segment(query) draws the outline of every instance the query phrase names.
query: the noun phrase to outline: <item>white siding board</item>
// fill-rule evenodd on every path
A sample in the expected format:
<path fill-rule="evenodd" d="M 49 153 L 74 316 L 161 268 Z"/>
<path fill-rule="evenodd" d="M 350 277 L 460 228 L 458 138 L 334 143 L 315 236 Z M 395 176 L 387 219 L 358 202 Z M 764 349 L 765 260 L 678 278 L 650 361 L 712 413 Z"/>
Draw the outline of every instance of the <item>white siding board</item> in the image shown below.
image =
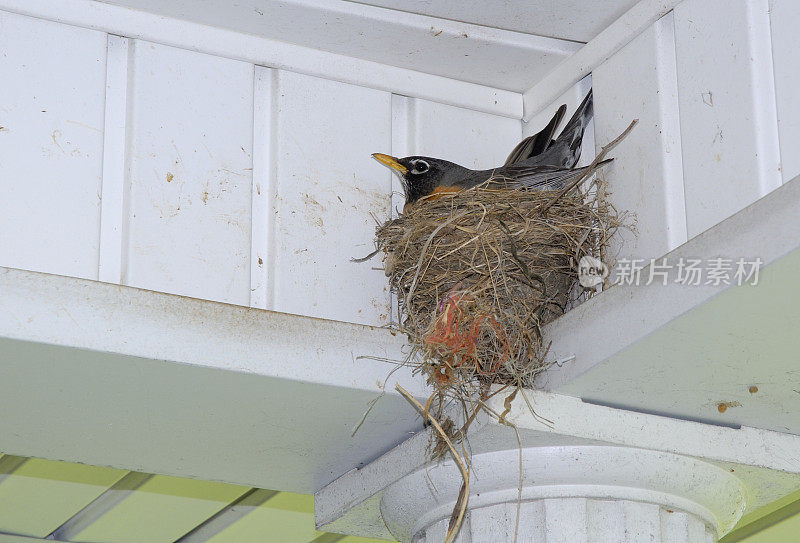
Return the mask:
<path fill-rule="evenodd" d="M 389 319 L 389 295 L 387 281 L 382 271 L 373 269 L 379 265 L 378 260 L 355 264 L 349 260 L 372 252 L 375 224 L 386 220 L 390 216 L 391 194 L 391 172 L 370 157 L 371 153 L 389 151 L 391 143 L 391 94 L 295 73 L 281 71 L 278 75 L 277 110 L 277 172 L 274 201 L 274 309 L 278 311 L 365 324 L 383 324 Z"/>
<path fill-rule="evenodd" d="M 800 3 L 796 0 L 771 0 L 770 11 L 773 57 L 781 156 L 781 170 L 783 181 L 788 181 L 800 174 L 800 153 L 797 149 L 800 145 L 800 102 L 797 98 L 797 90 L 800 86 L 800 68 L 797 57 L 800 46 L 800 34 L 797 30 L 800 23 Z"/>
<path fill-rule="evenodd" d="M 502 165 L 510 151 L 520 142 L 522 133 L 522 124 L 520 120 L 507 118 L 420 99 L 415 99 L 413 107 L 413 154 L 442 158 L 475 169 L 486 169 Z"/>
<path fill-rule="evenodd" d="M 687 0 L 674 8 L 679 98 L 688 234 L 692 237 L 733 214 L 780 185 L 778 136 L 767 0 L 732 2 L 728 0 Z"/>
<path fill-rule="evenodd" d="M 246 63 L 150 43 L 138 41 L 133 44 L 133 67 L 129 188 L 130 209 L 126 285 L 241 305 L 250 303 L 251 204 L 253 120 L 253 66 Z"/>
<path fill-rule="evenodd" d="M 103 137 L 104 99 L 106 68 L 106 35 L 100 32 L 76 28 L 51 22 L 0 12 L 0 164 L 0 197 L 3 203 L 0 215 L 0 265 L 92 279 L 97 279 Z"/>
<path fill-rule="evenodd" d="M 609 197 L 619 211 L 635 213 L 636 231 L 621 229 L 614 253 L 618 258 L 652 259 L 660 257 L 687 240 L 674 41 L 672 15 L 666 15 L 627 46 L 596 69 L 593 74 L 595 109 L 595 132 L 598 151 L 618 136 L 635 119 L 639 120 L 637 127 L 609 154 L 615 160 L 604 168 L 602 175 L 606 182 Z"/>

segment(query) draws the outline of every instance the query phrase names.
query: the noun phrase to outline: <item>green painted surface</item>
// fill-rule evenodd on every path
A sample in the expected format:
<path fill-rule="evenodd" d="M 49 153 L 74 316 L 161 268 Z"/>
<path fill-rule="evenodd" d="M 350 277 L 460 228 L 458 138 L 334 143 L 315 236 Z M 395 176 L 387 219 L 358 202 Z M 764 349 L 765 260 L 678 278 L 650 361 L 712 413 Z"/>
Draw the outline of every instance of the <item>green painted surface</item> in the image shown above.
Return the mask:
<path fill-rule="evenodd" d="M 366 538 L 354 536 L 348 536 L 336 542 L 337 543 L 388 543 L 384 540 L 380 540 L 371 538 Z"/>
<path fill-rule="evenodd" d="M 36 459 L 28 459 L 0 481 L 0 531 L 9 533 L 41 537 L 45 537 L 96 498 L 127 473 L 126 471 L 71 463 Z"/>
<path fill-rule="evenodd" d="M 306 501 L 310 498 L 313 510 L 304 512 L 281 508 L 274 508 L 270 506 L 270 500 L 258 507 L 238 521 L 210 539 L 207 543 L 307 543 L 323 533 L 316 531 L 314 527 L 313 496 L 289 495 L 285 497 L 282 493 L 275 497 L 291 501 L 299 496 L 298 502 Z"/>
<path fill-rule="evenodd" d="M 785 543 L 800 541 L 800 490 L 744 516 L 738 524 L 737 528 L 723 538 L 719 543 L 735 543 L 743 541 L 749 543 Z"/>
<path fill-rule="evenodd" d="M 800 515 L 796 515 L 768 527 L 763 530 L 741 540 L 740 541 L 748 543 L 794 543 L 800 541 Z"/>
<path fill-rule="evenodd" d="M 130 543 L 171 543 L 203 522 L 250 489 L 247 487 L 166 476 L 155 476 L 129 495 L 114 508 L 72 539 L 77 542 Z"/>

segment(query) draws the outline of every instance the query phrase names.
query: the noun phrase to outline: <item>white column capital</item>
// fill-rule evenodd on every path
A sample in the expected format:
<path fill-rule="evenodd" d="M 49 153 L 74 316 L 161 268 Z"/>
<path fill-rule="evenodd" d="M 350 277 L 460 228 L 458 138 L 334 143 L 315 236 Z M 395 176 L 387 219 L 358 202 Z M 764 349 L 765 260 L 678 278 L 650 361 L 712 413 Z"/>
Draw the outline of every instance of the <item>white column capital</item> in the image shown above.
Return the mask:
<path fill-rule="evenodd" d="M 800 436 L 749 427 L 730 428 L 583 403 L 579 398 L 538 391 L 527 391 L 526 399 L 537 409 L 535 415 L 519 394 L 505 418 L 515 429 L 487 417 L 477 417 L 470 429 L 471 471 L 469 509 L 460 534 L 460 543 L 513 541 L 521 474 L 522 500 L 518 541 L 581 543 L 614 541 L 712 542 L 732 529 L 743 513 L 752 511 L 800 489 Z M 367 465 L 346 474 L 316 493 L 316 525 L 326 531 L 421 543 L 441 542 L 462 482 L 460 473 L 450 458 L 438 463 L 428 462 L 431 430 L 410 438 Z M 507 408 L 501 394 L 487 401 L 489 409 L 498 413 Z M 520 441 L 523 467 L 520 473 Z"/>
<path fill-rule="evenodd" d="M 598 445 L 571 445 L 522 448 L 522 463 L 520 472 L 520 450 L 510 449 L 474 455 L 471 459 L 470 496 L 468 510 L 458 541 L 465 543 L 513 541 L 517 519 L 517 505 L 521 494 L 518 541 L 554 542 L 643 541 L 682 542 L 712 542 L 732 528 L 745 508 L 745 490 L 739 479 L 726 470 L 708 462 L 676 454 L 629 447 Z M 447 525 L 462 483 L 458 468 L 450 459 L 424 466 L 386 487 L 380 505 L 382 516 L 391 533 L 402 542 L 435 543 L 444 541 Z"/>

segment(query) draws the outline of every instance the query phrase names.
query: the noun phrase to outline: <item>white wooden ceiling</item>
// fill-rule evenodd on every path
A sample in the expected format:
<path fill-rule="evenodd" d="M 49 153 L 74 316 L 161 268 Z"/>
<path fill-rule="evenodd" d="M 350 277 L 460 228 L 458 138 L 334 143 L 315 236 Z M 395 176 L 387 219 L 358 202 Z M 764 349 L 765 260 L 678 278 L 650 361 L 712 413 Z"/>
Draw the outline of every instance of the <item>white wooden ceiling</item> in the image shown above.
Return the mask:
<path fill-rule="evenodd" d="M 570 5 L 580 4 L 579 0 L 571 0 L 564 11 L 555 10 L 555 2 L 541 2 L 546 16 L 536 24 L 514 24 L 519 18 L 537 20 L 537 10 L 520 1 L 511 4 L 494 2 L 487 8 L 476 2 L 465 7 L 464 17 L 457 17 L 456 3 L 450 2 L 426 10 L 424 1 L 411 3 L 420 13 L 396 9 L 402 2 L 386 1 L 387 7 L 343 1 L 306 0 L 167 0 L 101 0 L 106 3 L 120 5 L 166 16 L 224 28 L 343 55 L 520 93 L 531 87 L 561 61 L 579 49 L 581 44 L 571 40 L 589 39 L 623 13 L 634 0 L 614 0 L 608 3 L 596 2 L 600 14 L 584 9 L 570 9 Z"/>
<path fill-rule="evenodd" d="M 589 41 L 636 3 L 637 0 L 436 0 L 354 0 L 360 3 L 378 6 L 415 13 L 531 34 L 581 42 Z"/>

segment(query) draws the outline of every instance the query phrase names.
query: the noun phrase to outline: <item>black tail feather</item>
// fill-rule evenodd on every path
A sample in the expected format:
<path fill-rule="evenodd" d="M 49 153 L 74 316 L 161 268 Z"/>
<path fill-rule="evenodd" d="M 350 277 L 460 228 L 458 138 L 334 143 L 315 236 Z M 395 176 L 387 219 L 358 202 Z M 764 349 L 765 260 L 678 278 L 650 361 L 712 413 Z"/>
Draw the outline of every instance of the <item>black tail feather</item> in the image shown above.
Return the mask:
<path fill-rule="evenodd" d="M 507 166 L 524 161 L 532 157 L 542 154 L 553 142 L 553 136 L 558 126 L 566 113 L 566 105 L 559 106 L 559 108 L 546 126 L 539 132 L 522 140 L 512 151 L 508 157 L 504 165 Z"/>

